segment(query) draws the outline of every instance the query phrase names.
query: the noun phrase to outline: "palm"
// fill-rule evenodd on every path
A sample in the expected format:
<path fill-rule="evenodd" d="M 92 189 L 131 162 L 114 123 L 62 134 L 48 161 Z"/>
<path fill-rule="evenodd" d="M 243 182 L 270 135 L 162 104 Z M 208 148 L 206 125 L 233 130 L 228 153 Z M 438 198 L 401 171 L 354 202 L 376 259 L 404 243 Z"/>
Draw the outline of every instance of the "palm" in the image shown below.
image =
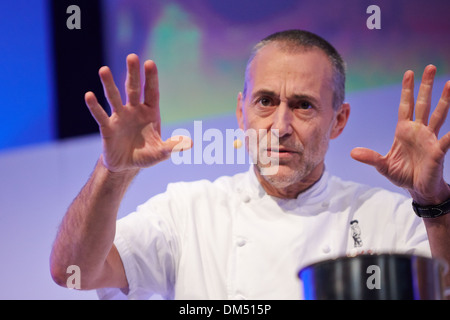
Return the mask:
<path fill-rule="evenodd" d="M 110 70 L 106 67 L 101 68 L 99 72 L 104 88 L 106 96 L 113 112 L 109 118 L 97 101 L 93 93 L 86 93 L 86 102 L 93 116 L 99 125 L 103 141 L 103 160 L 106 167 L 112 171 L 118 171 L 148 167 L 168 158 L 171 152 L 190 148 L 191 140 L 184 136 L 180 143 L 178 139 L 169 139 L 165 141 L 161 140 L 160 129 L 161 125 L 160 120 L 158 81 L 156 65 L 149 60 L 145 64 L 144 102 L 140 101 L 141 88 L 139 70 L 139 61 L 137 55 L 131 55 L 127 57 L 128 72 L 126 84 L 127 98 L 127 104 L 123 106 L 119 92 L 115 84 Z"/>
<path fill-rule="evenodd" d="M 432 65 L 425 69 L 415 108 L 416 120 L 412 120 L 414 111 L 413 82 L 412 72 L 405 73 L 403 84 L 401 101 L 399 109 L 399 120 L 396 130 L 393 145 L 387 155 L 382 156 L 374 151 L 363 148 L 357 148 L 352 151 L 352 157 L 362 162 L 372 165 L 393 183 L 408 190 L 418 200 L 424 202 L 435 202 L 445 183 L 443 179 L 443 165 L 445 154 L 450 145 L 450 133 L 445 135 L 439 140 L 437 136 L 447 114 L 450 98 L 450 82 L 446 84 L 441 98 L 435 110 L 429 120 L 431 93 L 435 69 Z"/>
<path fill-rule="evenodd" d="M 119 115 L 115 112 L 110 117 L 108 126 L 101 129 L 104 147 L 104 157 L 107 164 L 112 167 L 122 164 L 130 166 L 145 167 L 162 159 L 160 150 L 162 146 L 162 142 L 158 128 L 160 124 L 159 120 L 154 121 L 142 110 L 145 106 L 140 105 L 132 108 L 128 108 Z"/>
<path fill-rule="evenodd" d="M 435 172 L 442 172 L 442 166 L 445 153 L 440 149 L 438 141 L 435 136 L 425 125 L 418 125 L 413 122 L 400 122 L 397 127 L 395 139 L 391 149 L 387 155 L 383 157 L 382 164 L 378 169 L 383 174 L 398 186 L 408 189 L 420 188 L 429 182 L 430 177 L 435 178 L 441 177 L 433 177 Z"/>

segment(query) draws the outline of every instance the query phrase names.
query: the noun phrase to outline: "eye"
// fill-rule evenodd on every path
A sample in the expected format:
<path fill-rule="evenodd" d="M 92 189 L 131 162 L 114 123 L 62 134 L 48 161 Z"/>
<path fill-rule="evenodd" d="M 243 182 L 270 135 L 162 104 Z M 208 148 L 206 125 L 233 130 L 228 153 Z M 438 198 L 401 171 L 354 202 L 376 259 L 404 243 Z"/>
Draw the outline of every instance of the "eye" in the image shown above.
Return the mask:
<path fill-rule="evenodd" d="M 270 98 L 266 97 L 263 97 L 258 100 L 258 102 L 259 104 L 265 107 L 271 106 L 272 104 L 272 100 Z"/>
<path fill-rule="evenodd" d="M 301 109 L 305 110 L 312 109 L 313 107 L 313 106 L 310 102 L 306 101 L 302 101 L 300 102 L 296 105 L 296 109 Z"/>

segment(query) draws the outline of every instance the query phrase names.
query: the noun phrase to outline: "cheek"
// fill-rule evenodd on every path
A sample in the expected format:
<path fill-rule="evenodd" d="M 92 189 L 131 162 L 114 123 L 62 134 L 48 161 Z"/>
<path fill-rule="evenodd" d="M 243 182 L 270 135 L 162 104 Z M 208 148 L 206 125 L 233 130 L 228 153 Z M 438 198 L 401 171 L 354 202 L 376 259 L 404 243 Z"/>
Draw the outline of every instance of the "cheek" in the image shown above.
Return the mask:
<path fill-rule="evenodd" d="M 318 127 L 302 128 L 305 129 L 300 132 L 300 139 L 304 146 L 305 150 L 309 150 L 313 154 L 324 154 L 328 148 L 330 134 L 330 130 L 326 131 L 319 126 Z"/>
<path fill-rule="evenodd" d="M 262 117 L 258 115 L 257 115 L 253 112 L 247 112 L 245 119 L 245 125 L 246 129 L 250 128 L 258 130 L 259 129 L 268 129 L 270 128 L 272 123 L 272 119 L 269 117 Z"/>
<path fill-rule="evenodd" d="M 328 149 L 329 142 L 330 138 L 330 133 L 329 131 L 317 130 L 314 134 L 315 139 L 316 139 L 315 143 L 316 147 L 316 152 L 322 154 L 320 155 L 325 155 L 325 154 Z"/>

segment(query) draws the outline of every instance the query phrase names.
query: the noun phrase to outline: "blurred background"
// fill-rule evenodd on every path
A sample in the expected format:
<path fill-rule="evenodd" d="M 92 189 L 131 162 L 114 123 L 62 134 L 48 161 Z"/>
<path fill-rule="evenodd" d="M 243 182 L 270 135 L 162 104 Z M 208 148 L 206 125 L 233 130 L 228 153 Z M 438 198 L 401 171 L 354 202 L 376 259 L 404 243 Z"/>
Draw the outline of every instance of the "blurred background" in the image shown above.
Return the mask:
<path fill-rule="evenodd" d="M 236 129 L 235 111 L 237 94 L 243 88 L 244 70 L 250 50 L 257 41 L 274 32 L 294 28 L 310 30 L 325 38 L 341 52 L 348 67 L 346 99 L 352 107 L 349 123 L 342 135 L 331 143 L 326 162 L 327 170 L 344 178 L 405 193 L 389 183 L 372 168 L 356 162 L 349 157 L 351 149 L 358 146 L 368 147 L 384 154 L 390 149 L 395 128 L 403 73 L 410 68 L 416 75 L 416 95 L 424 67 L 431 63 L 438 67 L 433 94 L 433 108 L 436 104 L 446 81 L 450 79 L 449 0 L 398 0 L 394 1 L 328 0 L 102 0 L 76 1 L 56 0 L 0 1 L 0 91 L 2 99 L 0 127 L 0 299 L 97 299 L 95 291 L 77 291 L 60 288 L 51 280 L 48 262 L 52 243 L 65 211 L 88 178 L 101 151 L 101 143 L 96 125 L 84 103 L 84 92 L 93 90 L 108 112 L 97 70 L 104 65 L 111 66 L 118 87 L 122 90 L 126 72 L 125 59 L 128 53 L 137 53 L 142 60 L 153 59 L 159 68 L 163 138 L 167 139 L 175 129 L 186 129 L 193 133 L 194 121 L 202 121 L 203 132 L 211 127 L 225 133 L 225 129 Z M 151 196 L 164 191 L 169 182 L 182 180 L 213 179 L 221 175 L 229 175 L 248 169 L 249 164 L 175 164 L 170 160 L 141 172 L 126 195 L 119 212 L 119 217 L 126 215 Z M 366 24 L 371 14 L 365 11 L 374 4 L 380 7 L 381 29 L 369 29 Z M 71 4 L 80 7 L 80 29 L 68 29 L 67 22 L 73 13 L 66 10 Z M 450 131 L 450 120 L 441 129 L 441 135 Z M 450 181 L 447 155 L 445 173 L 446 180 Z M 204 140 L 195 146 L 205 147 L 211 142 Z"/>

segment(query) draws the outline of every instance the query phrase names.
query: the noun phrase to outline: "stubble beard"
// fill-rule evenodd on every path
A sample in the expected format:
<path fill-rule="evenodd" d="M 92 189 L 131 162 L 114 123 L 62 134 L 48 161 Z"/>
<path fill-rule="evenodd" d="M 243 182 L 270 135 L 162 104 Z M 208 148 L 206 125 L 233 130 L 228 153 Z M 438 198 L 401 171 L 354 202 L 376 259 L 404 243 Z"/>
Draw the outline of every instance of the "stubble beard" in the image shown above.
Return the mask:
<path fill-rule="evenodd" d="M 273 165 L 279 167 L 274 169 L 275 174 L 264 174 L 264 170 L 267 170 L 267 166 L 262 165 L 258 162 L 256 165 L 258 170 L 266 181 L 274 187 L 278 189 L 283 189 L 298 183 L 305 182 L 317 166 L 323 163 L 326 152 L 328 149 L 329 140 L 325 137 L 313 144 L 317 147 L 305 152 L 305 148 L 301 142 L 298 142 L 286 144 L 280 143 L 281 144 L 298 151 L 298 160 L 294 162 L 292 161 L 281 161 Z"/>

